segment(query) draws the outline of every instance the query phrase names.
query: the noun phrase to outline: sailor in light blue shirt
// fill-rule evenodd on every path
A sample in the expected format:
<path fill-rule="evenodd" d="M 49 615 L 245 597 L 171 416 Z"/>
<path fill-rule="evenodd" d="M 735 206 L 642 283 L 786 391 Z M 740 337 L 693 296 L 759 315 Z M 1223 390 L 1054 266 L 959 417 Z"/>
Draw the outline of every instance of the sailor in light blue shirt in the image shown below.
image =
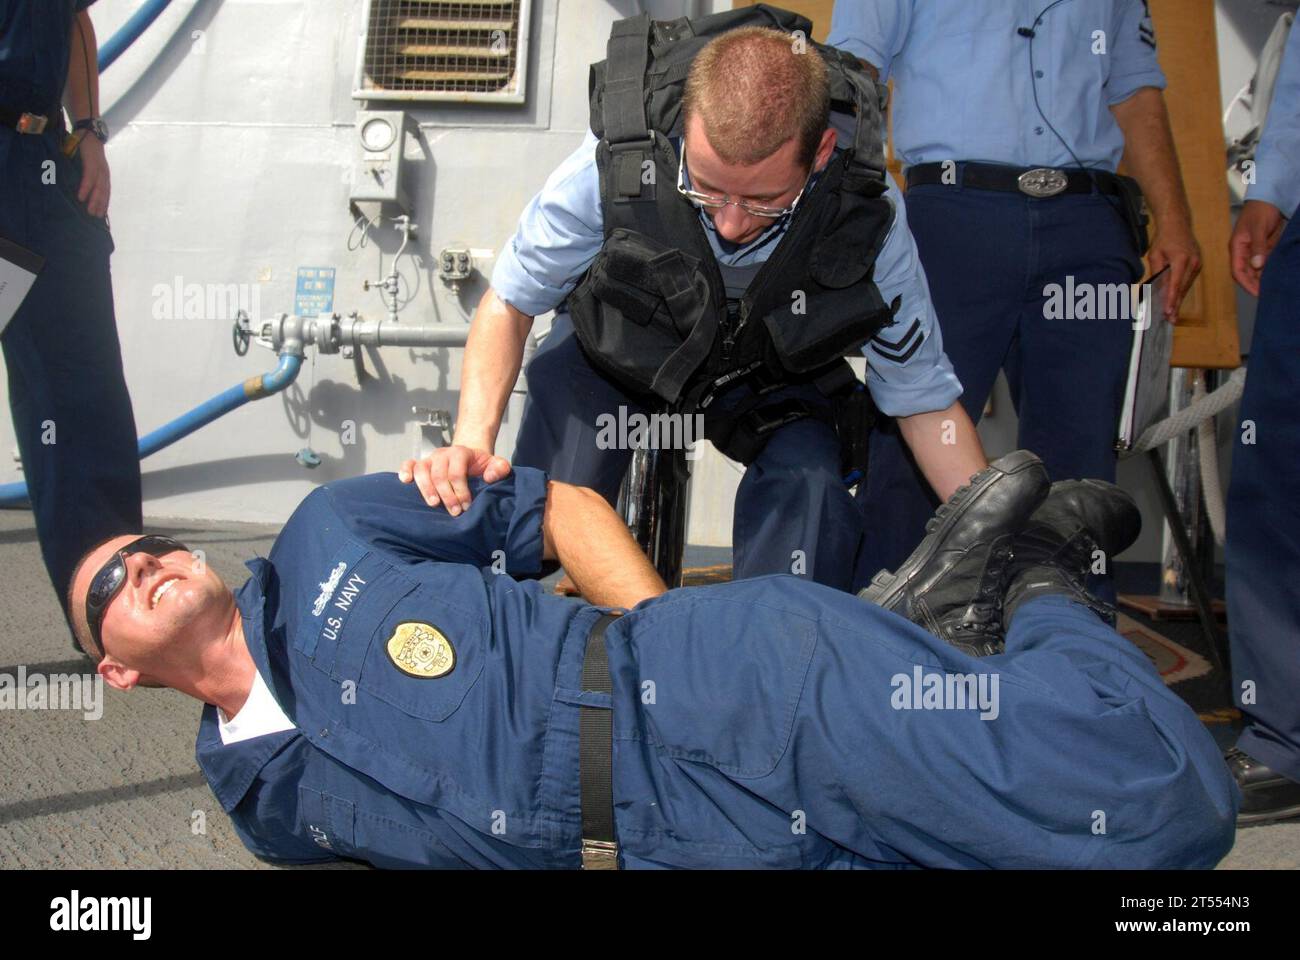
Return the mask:
<path fill-rule="evenodd" d="M 1144 3 L 1136 0 L 1064 0 L 1032 26 L 1048 0 L 848 0 L 835 4 L 830 43 L 879 68 L 881 82 L 893 79 L 893 148 L 904 167 L 945 160 L 982 161 L 1028 167 L 1091 167 L 1115 172 L 1124 150 L 1124 134 L 1108 107 L 1126 100 L 1143 87 L 1164 90 L 1166 80 L 1157 60 L 1153 28 Z M 1038 115 L 1034 95 L 1055 131 Z M 1021 27 L 1034 31 L 1032 39 L 1019 33 Z"/>
<path fill-rule="evenodd" d="M 1113 447 L 1131 338 L 1130 319 L 1057 317 L 1045 307 L 1052 288 L 1129 284 L 1140 278 L 1146 231 L 1138 224 L 1138 185 L 1155 219 L 1148 260 L 1153 273 L 1169 266 L 1165 309 L 1172 320 L 1201 261 L 1164 106 L 1165 78 L 1157 58 L 1157 31 L 1145 0 L 839 0 L 827 42 L 855 54 L 892 83 L 892 150 L 905 166 L 909 220 L 927 274 L 947 352 L 964 390 L 961 404 L 978 421 L 1000 371 L 1006 373 L 1019 419 L 1018 445 L 1039 453 L 1053 478 L 1086 477 L 1114 480 L 1116 459 Z M 873 534 L 860 561 L 859 582 L 907 556 L 935 505 L 926 484 L 897 439 L 879 431 L 872 438 L 870 481 L 858 490 Z M 1122 155 L 1137 183 L 1115 176 Z"/>
<path fill-rule="evenodd" d="M 597 139 L 589 130 L 581 144 L 552 174 L 521 215 L 516 232 L 500 253 L 490 282 L 502 299 L 531 317 L 559 308 L 591 264 L 604 242 L 598 175 L 595 158 Z M 878 409 L 892 417 L 945 409 L 962 394 L 961 386 L 945 353 L 923 268 L 910 232 L 900 191 L 891 179 L 887 190 L 897 214 L 876 262 L 876 283 L 886 304 L 901 297 L 894 323 L 862 351 L 867 359 L 867 383 Z M 711 217 L 701 210 L 700 217 L 712 249 L 722 264 L 742 266 L 762 264 L 779 243 L 786 221 L 780 221 L 751 243 L 737 247 L 720 238 Z M 571 329 L 567 320 L 559 320 L 559 332 Z"/>
<path fill-rule="evenodd" d="M 1300 31 L 1292 26 L 1267 118 L 1255 158 L 1254 179 L 1229 243 L 1233 273 L 1240 286 L 1259 298 L 1249 350 L 1247 383 L 1241 400 L 1239 443 L 1234 444 L 1227 508 L 1228 538 L 1225 551 L 1234 697 L 1246 721 L 1241 736 L 1226 757 L 1243 795 L 1239 827 L 1300 817 L 1300 623 L 1300 507 L 1300 427 L 1295 412 L 1300 390 L 1300 204 Z"/>
<path fill-rule="evenodd" d="M 1293 26 L 1289 35 L 1274 89 L 1273 99 L 1255 157 L 1254 181 L 1247 189 L 1246 200 L 1268 202 L 1289 219 L 1293 219 L 1300 206 L 1300 31 Z"/>
<path fill-rule="evenodd" d="M 400 469 L 434 505 L 445 502 L 453 515 L 471 502 L 464 478 L 500 479 L 511 467 L 495 450 L 501 415 L 535 316 L 556 309 L 556 321 L 527 367 L 528 397 L 511 460 L 615 499 L 637 440 L 610 440 L 601 422 L 662 415 L 665 407 L 746 467 L 735 495 L 732 544 L 735 578 L 790 572 L 839 589 L 851 586 L 864 521 L 847 485 L 862 480 L 860 453 L 870 429 L 864 395 L 835 355 L 862 346 L 868 369 L 866 390 L 904 438 L 940 499 L 946 500 L 988 463 L 973 424 L 959 402 L 962 388 L 946 355 L 899 189 L 871 196 L 871 179 L 883 160 L 875 133 L 875 82 L 837 50 L 805 55 L 772 21 L 789 15 L 759 9 L 728 14 L 731 24 L 681 58 L 647 38 L 656 27 L 640 16 L 613 25 L 610 60 L 595 73 L 617 72 L 622 91 L 641 83 L 641 95 L 612 100 L 605 79 L 597 88 L 591 131 L 527 206 L 500 255 L 468 342 L 454 443 Z M 630 150 L 614 157 L 614 147 L 643 143 L 642 135 L 657 142 L 654 186 L 653 211 L 627 195 Z M 789 282 L 791 296 L 806 295 L 807 311 L 775 308 Z M 640 246 L 614 264 L 613 245 L 625 241 Z M 593 332 L 586 310 L 597 310 L 610 335 Z M 659 375 L 688 378 L 661 390 L 650 381 Z M 645 379 L 627 372 L 643 361 L 654 368 Z M 580 343 L 573 316 L 587 325 Z M 676 331 L 658 337 L 660 321 Z"/>
<path fill-rule="evenodd" d="M 599 413 L 624 406 L 636 412 L 640 402 L 594 371 L 579 346 L 563 303 L 600 251 L 604 238 L 595 135 L 589 133 L 524 210 L 515 234 L 502 251 L 491 279 L 495 295 L 527 316 L 558 309 L 552 329 L 529 368 L 529 399 L 512 460 L 518 465 L 544 468 L 570 482 L 591 486 L 613 501 L 627 463 L 626 452 L 599 450 L 593 424 Z M 818 582 L 844 589 L 852 585 L 863 520 L 839 473 L 839 441 L 823 420 L 811 418 L 781 426 L 747 470 L 737 492 L 733 524 L 733 566 L 736 579 L 784 571 L 804 572 Z M 924 271 L 909 230 L 900 191 L 891 180 L 887 190 L 895 215 L 875 263 L 875 283 L 884 302 L 899 304 L 893 321 L 865 346 L 867 386 L 878 409 L 890 417 L 948 417 L 963 390 L 944 351 Z M 712 251 L 720 264 L 757 270 L 779 245 L 790 218 L 782 218 L 749 242 L 737 246 L 721 236 L 711 214 L 701 208 L 699 215 Z M 983 461 L 977 438 L 965 417 L 958 416 L 969 435 L 960 454 L 947 447 L 955 479 L 940 494 L 944 499 Z M 783 391 L 811 405 L 826 403 L 811 385 Z M 843 118 L 832 114 L 842 148 L 850 135 Z"/>

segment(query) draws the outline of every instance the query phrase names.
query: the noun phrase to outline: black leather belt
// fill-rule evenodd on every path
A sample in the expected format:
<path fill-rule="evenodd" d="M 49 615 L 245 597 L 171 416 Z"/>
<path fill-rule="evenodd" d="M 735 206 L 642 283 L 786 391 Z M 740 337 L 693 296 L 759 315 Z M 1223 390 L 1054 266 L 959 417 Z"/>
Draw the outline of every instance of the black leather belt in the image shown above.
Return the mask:
<path fill-rule="evenodd" d="M 584 869 L 617 869 L 617 848 L 615 840 L 612 780 L 612 710 L 582 706 L 580 710 L 580 786 L 582 841 L 582 861 Z M 613 694 L 604 639 L 605 631 L 618 615 L 606 613 L 594 623 L 589 633 L 584 658 L 582 677 L 582 690 Z"/>
<path fill-rule="evenodd" d="M 913 166 L 906 170 L 907 187 L 932 184 L 957 185 L 968 188 L 1020 193 L 1037 198 L 1046 198 L 1062 194 L 1089 194 L 1095 190 L 1103 194 L 1122 195 L 1118 176 L 1107 171 L 1072 168 L 1024 167 L 985 163 L 944 161 Z"/>
<path fill-rule="evenodd" d="M 15 129 L 20 133 L 38 135 L 44 132 L 49 122 L 48 116 L 31 112 L 19 111 L 0 105 L 0 125 Z"/>

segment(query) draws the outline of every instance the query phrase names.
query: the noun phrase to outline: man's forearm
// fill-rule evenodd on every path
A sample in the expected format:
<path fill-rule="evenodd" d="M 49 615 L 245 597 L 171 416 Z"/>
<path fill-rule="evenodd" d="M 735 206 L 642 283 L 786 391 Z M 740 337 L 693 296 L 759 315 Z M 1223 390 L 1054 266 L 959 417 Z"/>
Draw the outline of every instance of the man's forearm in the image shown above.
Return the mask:
<path fill-rule="evenodd" d="M 1138 181 L 1159 229 L 1182 228 L 1190 230 L 1191 214 L 1182 178 L 1164 99 L 1160 90 L 1145 86 L 1125 100 L 1110 107 L 1125 138 L 1124 162 Z"/>
<path fill-rule="evenodd" d="M 592 604 L 630 608 L 643 600 L 666 592 L 667 587 L 638 546 L 623 522 L 605 500 L 593 490 L 552 481 L 548 485 L 543 525 L 544 554 L 547 559 L 558 559 L 584 598 Z"/>
<path fill-rule="evenodd" d="M 947 501 L 958 487 L 966 483 L 973 474 L 985 468 L 988 462 L 974 425 L 959 402 L 955 402 L 945 410 L 917 414 L 897 419 L 900 432 L 926 478 L 941 500 Z"/>
<path fill-rule="evenodd" d="M 455 444 L 493 452 L 503 412 L 519 374 L 524 344 L 534 319 L 502 301 L 490 287 L 478 306 L 467 341 L 462 374 L 462 387 L 454 440 Z"/>
<path fill-rule="evenodd" d="M 98 88 L 97 41 L 89 15 L 86 11 L 81 11 L 74 20 L 71 36 L 68 71 L 64 93 L 64 103 L 74 122 L 98 116 Z"/>

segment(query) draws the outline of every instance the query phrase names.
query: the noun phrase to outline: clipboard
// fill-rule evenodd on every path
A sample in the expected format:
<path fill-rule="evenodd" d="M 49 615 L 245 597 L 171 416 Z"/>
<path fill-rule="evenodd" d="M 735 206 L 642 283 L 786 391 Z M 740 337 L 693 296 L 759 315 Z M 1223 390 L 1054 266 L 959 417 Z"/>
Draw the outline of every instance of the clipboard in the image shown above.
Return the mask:
<path fill-rule="evenodd" d="M 30 290 L 45 262 L 44 257 L 0 236 L 0 335 L 5 330 Z"/>
<path fill-rule="evenodd" d="M 1121 453 L 1129 451 L 1147 428 L 1159 420 L 1167 409 L 1175 325 L 1164 318 L 1169 270 L 1167 266 L 1141 284 L 1134 298 L 1133 323 L 1134 331 L 1127 382 L 1117 430 L 1116 450 Z"/>

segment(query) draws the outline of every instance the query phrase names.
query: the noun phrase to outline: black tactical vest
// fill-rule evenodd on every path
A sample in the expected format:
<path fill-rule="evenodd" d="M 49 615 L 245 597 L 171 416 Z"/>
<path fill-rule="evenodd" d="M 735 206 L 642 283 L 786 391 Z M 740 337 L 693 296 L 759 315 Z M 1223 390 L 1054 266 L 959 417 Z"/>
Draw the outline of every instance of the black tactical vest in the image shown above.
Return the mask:
<path fill-rule="evenodd" d="M 721 268 L 711 249 L 697 208 L 676 190 L 679 156 L 670 139 L 682 136 L 681 99 L 690 64 L 701 48 L 717 35 L 744 25 L 769 26 L 810 38 L 812 23 L 798 15 L 762 4 L 700 18 L 655 23 L 643 15 L 614 23 L 606 60 L 592 66 L 590 79 L 591 129 L 600 139 L 597 151 L 605 240 L 601 251 L 567 301 L 578 339 L 593 364 L 633 393 L 685 408 L 706 404 L 717 391 L 742 380 L 769 388 L 788 383 L 853 383 L 843 358 L 858 351 L 893 316 L 873 281 L 874 264 L 894 216 L 887 196 L 880 115 L 886 94 L 849 54 L 805 39 L 808 55 L 822 55 L 829 72 L 832 112 L 853 117 L 852 146 L 837 152 L 804 194 L 769 259 L 756 268 Z"/>

